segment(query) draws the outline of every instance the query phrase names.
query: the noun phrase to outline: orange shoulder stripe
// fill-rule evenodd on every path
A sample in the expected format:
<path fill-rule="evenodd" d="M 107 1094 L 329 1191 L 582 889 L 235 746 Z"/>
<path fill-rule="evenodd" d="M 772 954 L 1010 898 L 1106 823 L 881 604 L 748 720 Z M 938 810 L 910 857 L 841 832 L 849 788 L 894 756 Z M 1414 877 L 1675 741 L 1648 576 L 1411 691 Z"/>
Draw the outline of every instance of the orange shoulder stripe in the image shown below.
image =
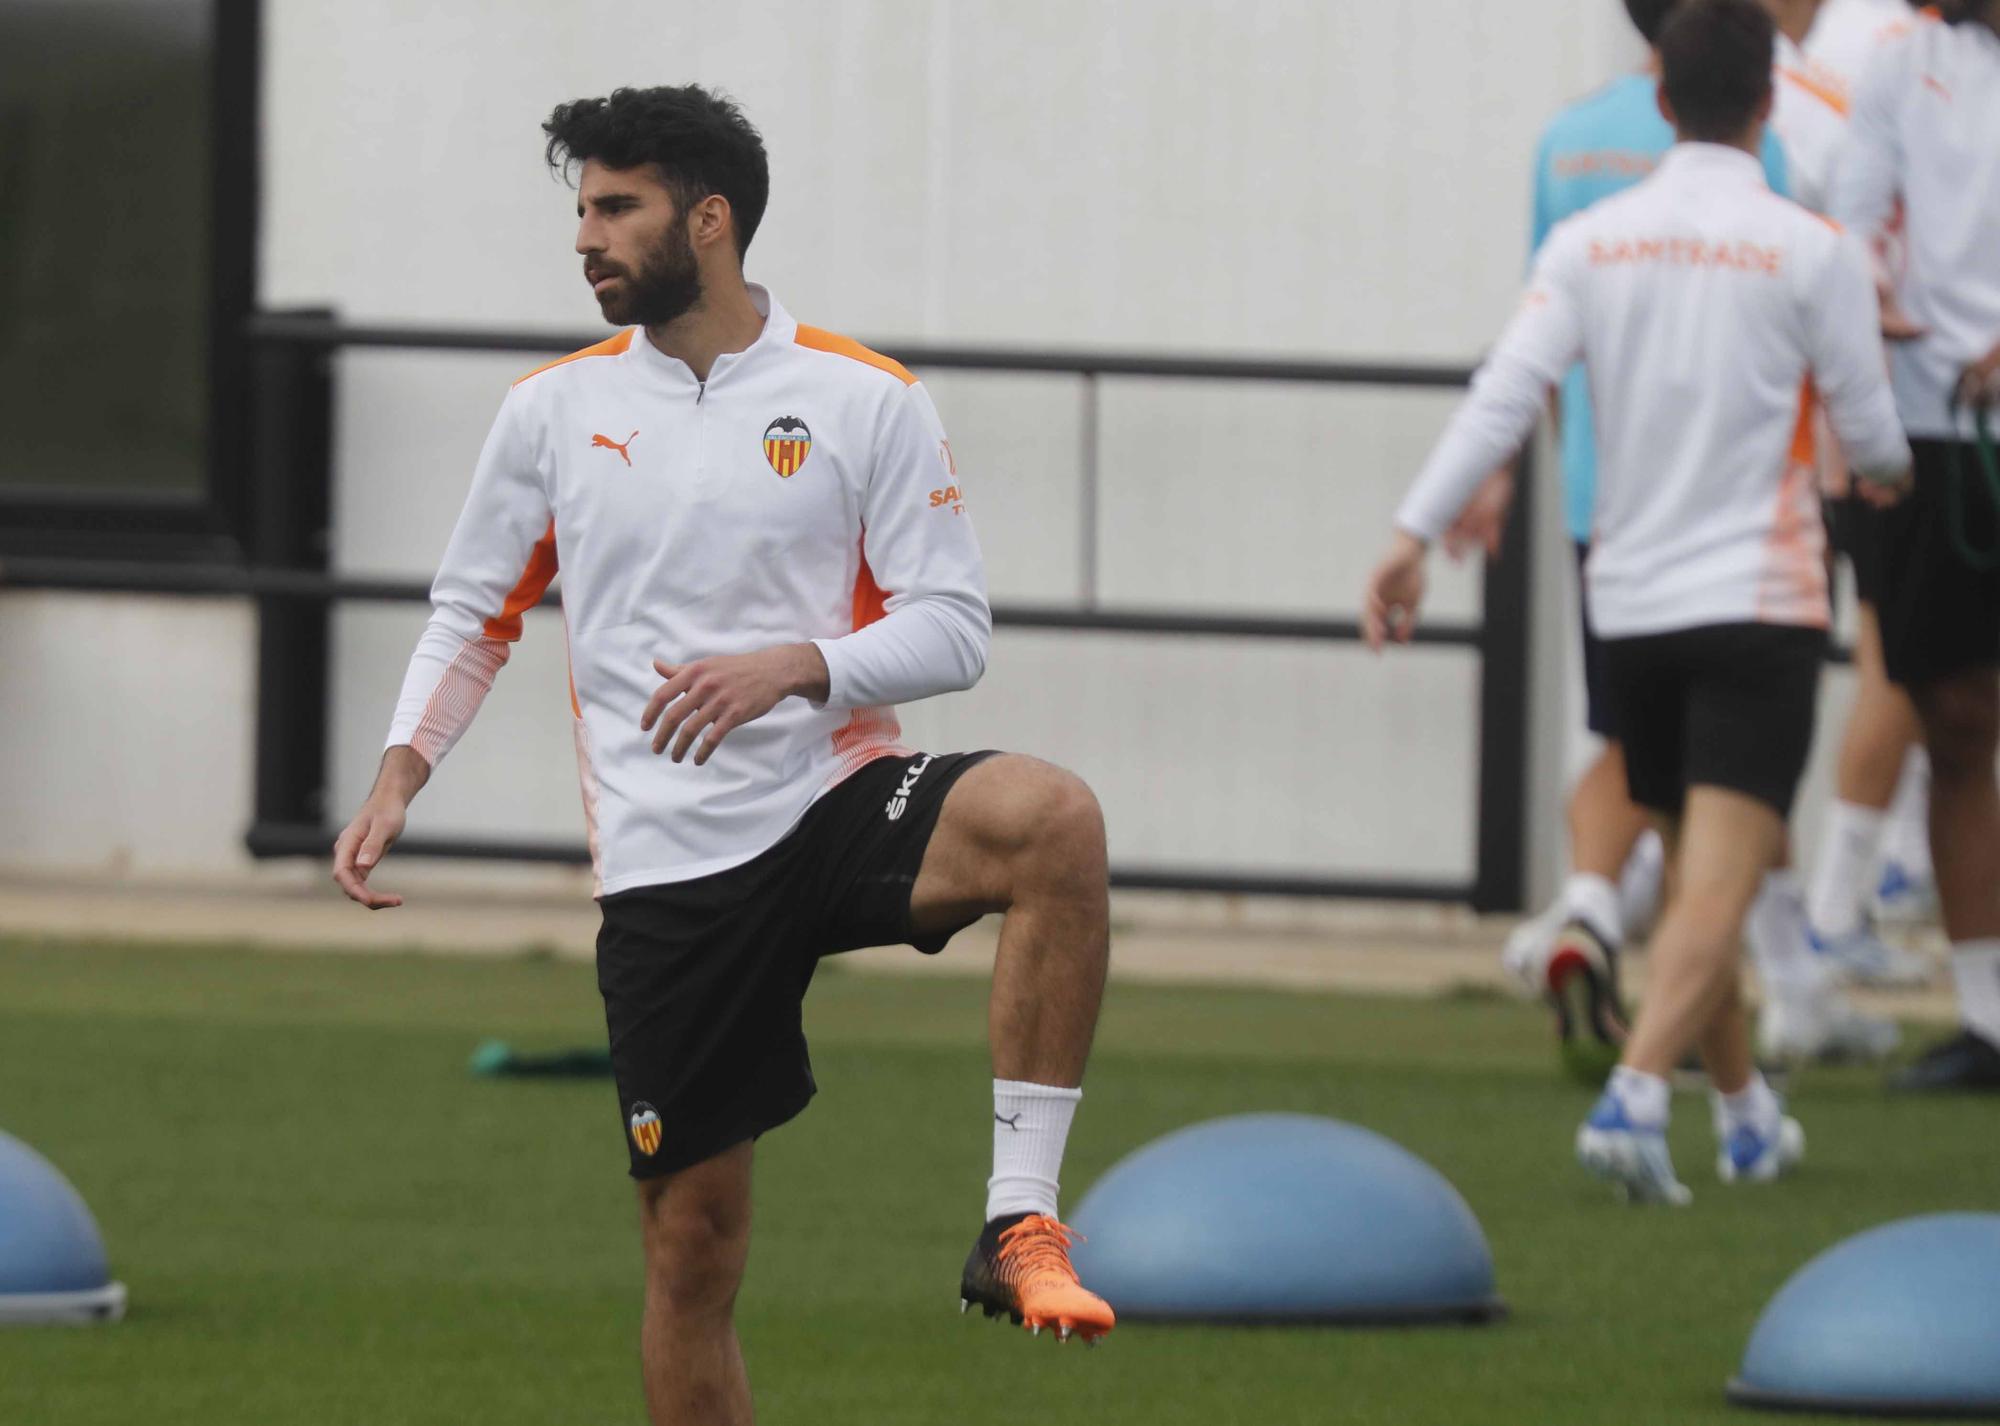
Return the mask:
<path fill-rule="evenodd" d="M 555 525 L 552 519 L 544 534 L 533 547 L 523 573 L 505 600 L 500 614 L 485 621 L 482 631 L 487 638 L 507 642 L 519 641 L 523 632 L 523 614 L 540 602 L 558 571 Z"/>
<path fill-rule="evenodd" d="M 1780 71 L 1781 76 L 1803 91 L 1819 100 L 1843 118 L 1849 117 L 1851 105 L 1847 96 L 1815 77 L 1785 66 Z"/>
<path fill-rule="evenodd" d="M 794 339 L 797 345 L 847 357 L 895 376 L 906 385 L 916 384 L 917 378 L 898 362 L 873 351 L 847 337 L 814 327 L 799 325 Z"/>
<path fill-rule="evenodd" d="M 546 363 L 517 378 L 513 385 L 518 385 L 534 376 L 558 366 L 584 358 L 617 355 L 626 351 L 630 346 L 635 328 L 627 328 L 602 341 Z"/>

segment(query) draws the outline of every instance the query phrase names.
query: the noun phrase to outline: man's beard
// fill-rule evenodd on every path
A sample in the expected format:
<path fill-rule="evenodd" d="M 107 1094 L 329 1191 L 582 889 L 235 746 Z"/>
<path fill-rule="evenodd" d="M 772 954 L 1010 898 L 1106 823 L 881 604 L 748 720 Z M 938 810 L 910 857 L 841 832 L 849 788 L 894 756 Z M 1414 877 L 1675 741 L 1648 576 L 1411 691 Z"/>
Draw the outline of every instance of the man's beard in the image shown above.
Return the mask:
<path fill-rule="evenodd" d="M 610 269 L 622 278 L 618 288 L 599 298 L 601 314 L 613 325 L 665 326 L 699 305 L 704 293 L 699 268 L 685 229 L 677 223 L 671 225 L 665 239 L 638 271 Z"/>

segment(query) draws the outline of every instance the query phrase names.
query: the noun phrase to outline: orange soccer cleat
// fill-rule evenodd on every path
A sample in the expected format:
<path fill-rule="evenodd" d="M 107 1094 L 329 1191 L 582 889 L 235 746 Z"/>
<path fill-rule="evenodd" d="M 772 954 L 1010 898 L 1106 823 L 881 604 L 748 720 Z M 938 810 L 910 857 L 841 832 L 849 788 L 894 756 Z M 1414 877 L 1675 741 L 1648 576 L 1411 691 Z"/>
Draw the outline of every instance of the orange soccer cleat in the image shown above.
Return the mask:
<path fill-rule="evenodd" d="M 1114 1327 L 1117 1318 L 1108 1303 L 1082 1286 L 1069 1258 L 1069 1246 L 1077 1236 L 1052 1216 L 1029 1214 L 989 1221 L 966 1261 L 961 1284 L 961 1312 L 978 1304 L 989 1319 L 1004 1313 L 1034 1334 L 1052 1328 L 1059 1342 L 1066 1342 L 1074 1333 L 1090 1345 Z"/>

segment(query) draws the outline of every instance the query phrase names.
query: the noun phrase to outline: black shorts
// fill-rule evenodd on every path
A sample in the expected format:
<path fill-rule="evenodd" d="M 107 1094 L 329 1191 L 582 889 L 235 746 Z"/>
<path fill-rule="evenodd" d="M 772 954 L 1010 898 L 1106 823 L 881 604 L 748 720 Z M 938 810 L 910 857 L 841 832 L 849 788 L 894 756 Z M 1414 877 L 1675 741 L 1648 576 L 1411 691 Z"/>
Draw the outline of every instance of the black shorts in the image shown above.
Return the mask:
<path fill-rule="evenodd" d="M 1879 566 L 1878 610 L 1888 677 L 1896 683 L 1914 688 L 1960 673 L 2000 667 L 2000 568 L 1982 570 L 1969 563 L 1959 545 L 1968 543 L 1975 553 L 2000 548 L 2000 514 L 1978 473 L 1978 450 L 1971 444 L 1919 439 L 1911 442 L 1915 458 L 1915 485 L 1911 496 L 1887 511 L 1864 509 L 1856 521 L 1855 540 Z M 1956 491 L 1952 472 L 1955 446 L 1960 474 Z"/>
<path fill-rule="evenodd" d="M 1854 572 L 1857 600 L 1880 609 L 1882 597 L 1882 572 L 1880 556 L 1868 520 L 1872 508 L 1858 497 L 1850 495 L 1828 501 L 1826 509 L 1830 548 L 1836 553 L 1847 557 Z"/>
<path fill-rule="evenodd" d="M 1607 686 L 1622 735 L 1630 795 L 1636 804 L 1678 816 L 1692 786 L 1722 787 L 1758 799 L 1788 817 L 1810 750 L 1826 636 L 1822 630 L 1747 623 L 1701 627 L 1657 635 L 1606 640 L 1603 645 Z"/>
<path fill-rule="evenodd" d="M 1617 739 L 1616 726 L 1610 699 L 1604 685 L 1602 642 L 1594 632 L 1589 614 L 1587 588 L 1584 573 L 1590 549 L 1588 542 L 1576 541 L 1574 545 L 1578 575 L 1578 597 L 1583 671 L 1586 699 L 1586 726 L 1590 732 L 1606 739 Z"/>
<path fill-rule="evenodd" d="M 784 840 L 741 866 L 689 881 L 637 888 L 604 897 L 596 963 L 632 1177 L 654 1178 L 691 1166 L 792 1119 L 816 1092 L 802 1025 L 802 1003 L 821 956 L 868 946 L 907 943 L 928 954 L 940 951 L 957 929 L 919 938 L 910 925 L 911 892 L 948 790 L 967 771 L 992 752 L 876 759 L 821 797 Z"/>

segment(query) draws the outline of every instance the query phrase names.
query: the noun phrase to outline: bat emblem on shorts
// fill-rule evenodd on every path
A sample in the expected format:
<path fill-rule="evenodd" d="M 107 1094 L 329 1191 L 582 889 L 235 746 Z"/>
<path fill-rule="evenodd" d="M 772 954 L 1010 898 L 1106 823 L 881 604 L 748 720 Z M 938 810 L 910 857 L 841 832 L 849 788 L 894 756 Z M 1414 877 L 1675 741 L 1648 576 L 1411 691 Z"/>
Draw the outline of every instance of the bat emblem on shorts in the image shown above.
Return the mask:
<path fill-rule="evenodd" d="M 629 1120 L 630 1133 L 634 1143 L 641 1153 L 649 1157 L 657 1153 L 662 1143 L 662 1123 L 658 1112 L 648 1103 L 638 1102 L 633 1105 Z"/>

